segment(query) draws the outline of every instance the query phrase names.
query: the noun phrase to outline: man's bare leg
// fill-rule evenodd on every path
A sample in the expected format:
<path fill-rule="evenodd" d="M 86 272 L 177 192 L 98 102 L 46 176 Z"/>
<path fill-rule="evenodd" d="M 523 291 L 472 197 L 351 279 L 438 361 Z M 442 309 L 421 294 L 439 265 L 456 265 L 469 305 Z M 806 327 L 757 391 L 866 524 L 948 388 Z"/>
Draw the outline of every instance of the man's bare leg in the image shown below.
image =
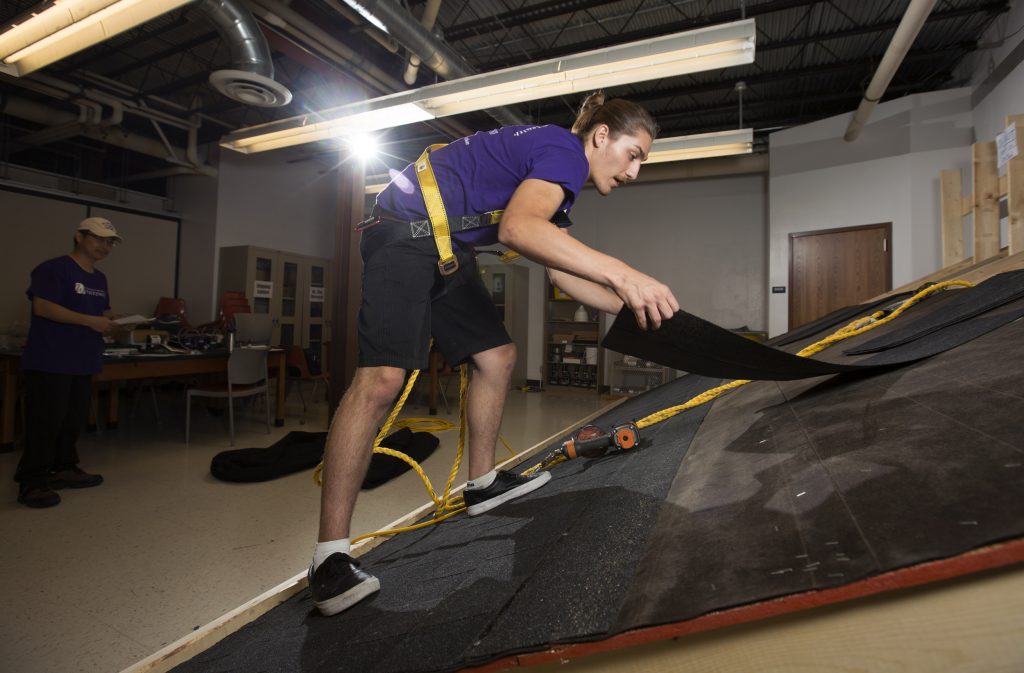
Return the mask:
<path fill-rule="evenodd" d="M 343 397 L 331 425 L 325 447 L 319 536 L 308 578 L 311 595 L 316 606 L 326 617 L 341 612 L 378 591 L 381 584 L 376 577 L 360 569 L 359 564 L 350 555 L 349 534 L 353 510 L 372 455 L 372 443 L 377 431 L 377 425 L 401 387 L 405 373 L 402 369 L 390 367 L 357 368 L 353 382 Z"/>
<path fill-rule="evenodd" d="M 508 344 L 473 355 L 475 369 L 467 393 L 467 410 L 469 459 L 468 472 L 470 481 L 482 476 L 493 470 L 495 463 L 495 448 L 516 356 L 515 344 Z"/>
<path fill-rule="evenodd" d="M 546 472 L 526 478 L 511 472 L 493 472 L 495 447 L 515 359 L 515 345 L 509 344 L 474 355 L 474 362 L 477 367 L 468 391 L 467 410 L 469 430 L 469 467 L 470 483 L 464 493 L 468 515 L 475 516 L 488 511 L 504 503 L 532 492 L 550 480 L 551 474 Z"/>
<path fill-rule="evenodd" d="M 344 395 L 332 421 L 325 446 L 323 465 L 319 541 L 338 540 L 349 536 L 352 515 L 362 482 L 365 477 L 372 454 L 372 443 L 378 431 L 378 423 L 388 410 L 404 381 L 405 373 L 402 369 L 390 367 L 357 368 L 352 384 Z"/>

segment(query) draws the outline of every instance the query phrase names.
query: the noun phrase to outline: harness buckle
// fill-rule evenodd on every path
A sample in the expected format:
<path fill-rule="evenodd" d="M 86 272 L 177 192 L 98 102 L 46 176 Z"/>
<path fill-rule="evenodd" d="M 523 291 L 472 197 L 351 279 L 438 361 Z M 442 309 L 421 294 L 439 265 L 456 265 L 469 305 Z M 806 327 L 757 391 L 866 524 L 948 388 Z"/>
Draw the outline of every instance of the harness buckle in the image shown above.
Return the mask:
<path fill-rule="evenodd" d="M 453 256 L 447 262 L 442 259 L 438 259 L 438 267 L 439 271 L 442 276 L 448 276 L 453 274 L 459 270 L 459 264 L 457 258 Z"/>

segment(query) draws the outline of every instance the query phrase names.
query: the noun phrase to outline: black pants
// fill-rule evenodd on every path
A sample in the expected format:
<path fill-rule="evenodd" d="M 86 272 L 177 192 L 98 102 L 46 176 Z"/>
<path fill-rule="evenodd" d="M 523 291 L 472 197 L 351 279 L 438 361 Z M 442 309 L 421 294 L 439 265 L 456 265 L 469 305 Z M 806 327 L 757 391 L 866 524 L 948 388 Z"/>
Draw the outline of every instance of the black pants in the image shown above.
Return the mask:
<path fill-rule="evenodd" d="M 76 444 L 79 435 L 87 420 L 91 393 L 91 375 L 68 375 L 26 370 L 24 376 L 26 391 L 26 437 L 25 448 L 15 475 L 15 481 L 29 486 L 44 485 L 51 471 L 59 471 L 76 466 L 79 461 Z"/>

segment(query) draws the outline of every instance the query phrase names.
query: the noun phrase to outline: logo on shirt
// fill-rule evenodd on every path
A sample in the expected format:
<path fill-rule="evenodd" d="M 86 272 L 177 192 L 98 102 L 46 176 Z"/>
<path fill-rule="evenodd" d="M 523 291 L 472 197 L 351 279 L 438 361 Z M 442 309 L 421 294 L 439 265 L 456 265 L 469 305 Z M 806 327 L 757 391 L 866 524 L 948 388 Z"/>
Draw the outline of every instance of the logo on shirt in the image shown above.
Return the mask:
<path fill-rule="evenodd" d="M 82 282 L 75 282 L 74 289 L 75 293 L 81 295 L 86 295 L 98 297 L 106 297 L 105 291 L 100 289 L 87 288 Z"/>
<path fill-rule="evenodd" d="M 518 130 L 513 133 L 513 137 L 518 137 L 520 136 L 541 128 L 544 128 L 548 125 L 535 126 L 537 125 Z"/>

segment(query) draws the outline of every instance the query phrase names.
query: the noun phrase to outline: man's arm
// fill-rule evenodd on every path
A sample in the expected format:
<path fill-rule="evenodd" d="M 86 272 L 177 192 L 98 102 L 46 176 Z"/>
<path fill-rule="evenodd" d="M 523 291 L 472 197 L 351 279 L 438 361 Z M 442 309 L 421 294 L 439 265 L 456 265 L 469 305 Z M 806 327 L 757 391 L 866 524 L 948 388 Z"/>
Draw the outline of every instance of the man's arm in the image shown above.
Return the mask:
<path fill-rule="evenodd" d="M 35 315 L 57 322 L 85 326 L 101 334 L 110 331 L 115 324 L 106 315 L 100 316 L 93 316 L 73 311 L 61 305 L 35 296 L 32 300 L 32 308 Z"/>
<path fill-rule="evenodd" d="M 561 290 L 587 306 L 613 314 L 617 314 L 625 303 L 613 292 L 607 288 L 591 281 L 554 269 L 548 268 L 547 272 L 550 282 Z"/>
<path fill-rule="evenodd" d="M 551 269 L 573 275 L 601 286 L 609 287 L 635 314 L 638 324 L 645 329 L 649 315 L 651 327 L 658 328 L 662 320 L 669 319 L 680 308 L 677 301 L 669 288 L 655 279 L 634 269 L 618 259 L 597 251 L 561 231 L 549 221 L 563 200 L 562 187 L 553 183 L 536 179 L 527 179 L 517 188 L 505 210 L 499 225 L 499 240 L 526 257 Z M 562 288 L 585 303 L 584 296 L 576 297 L 581 289 L 589 298 L 601 301 L 596 288 L 585 288 L 581 286 L 574 291 L 566 287 Z M 601 303 L 594 306 L 603 309 L 607 304 Z"/>

